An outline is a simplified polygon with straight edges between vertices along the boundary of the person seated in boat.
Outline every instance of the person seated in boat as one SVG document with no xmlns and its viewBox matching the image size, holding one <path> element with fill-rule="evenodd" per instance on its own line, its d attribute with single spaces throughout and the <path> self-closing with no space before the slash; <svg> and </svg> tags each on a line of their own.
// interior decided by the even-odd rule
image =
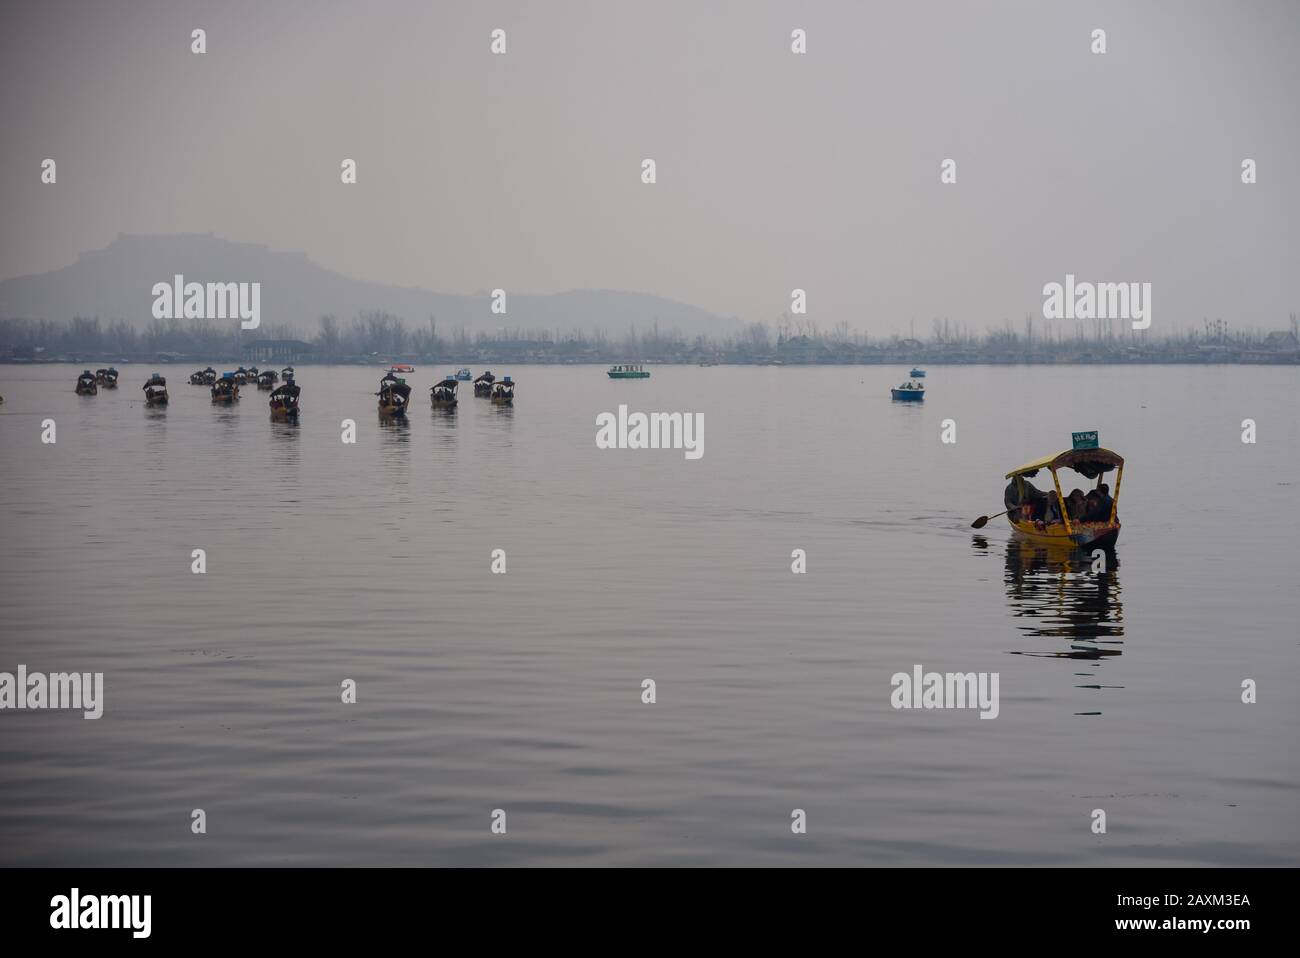
<svg viewBox="0 0 1300 958">
<path fill-rule="evenodd" d="M 1029 491 L 1033 488 L 1029 482 L 1018 477 L 1013 477 L 1008 484 L 1004 491 L 1004 504 L 1011 519 L 1027 518 L 1030 511 L 1029 505 L 1032 501 L 1032 497 Z"/>
<path fill-rule="evenodd" d="M 1077 521 L 1082 518 L 1086 510 L 1086 499 L 1084 494 L 1081 489 L 1075 488 L 1066 499 L 1067 514 L 1070 520 Z"/>
<path fill-rule="evenodd" d="M 1011 518 L 1029 521 L 1038 514 L 1040 505 L 1046 498 L 1046 494 L 1039 490 L 1029 481 L 1020 477 L 1013 477 L 1004 491 L 1004 503 Z"/>
<path fill-rule="evenodd" d="M 1017 480 L 1013 477 L 1008 484 L 1004 491 L 1004 506 L 1010 518 L 1014 520 L 1017 517 L 1020 500 L 1019 490 L 1017 488 Z"/>
<path fill-rule="evenodd" d="M 1104 521 L 1104 518 L 1108 518 L 1108 511 L 1103 518 L 1100 502 L 1100 494 L 1098 490 L 1092 489 L 1086 496 L 1086 504 L 1083 517 L 1083 521 L 1088 522 Z"/>
<path fill-rule="evenodd" d="M 1089 499 L 1091 506 L 1086 517 L 1088 521 L 1109 522 L 1113 501 L 1109 495 L 1108 485 L 1103 483 L 1089 494 Z"/>
</svg>

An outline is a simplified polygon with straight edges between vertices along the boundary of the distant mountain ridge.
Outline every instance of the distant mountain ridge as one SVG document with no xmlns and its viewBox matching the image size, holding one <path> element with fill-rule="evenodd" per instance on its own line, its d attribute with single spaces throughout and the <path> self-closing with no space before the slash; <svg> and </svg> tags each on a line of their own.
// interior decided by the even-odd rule
<svg viewBox="0 0 1300 958">
<path fill-rule="evenodd" d="M 75 263 L 57 270 L 0 281 L 0 318 L 68 321 L 76 316 L 100 318 L 105 324 L 121 319 L 140 330 L 152 322 L 153 285 L 182 274 L 188 282 L 261 282 L 261 327 L 289 324 L 308 337 L 316 332 L 320 315 L 334 314 L 344 326 L 360 312 L 383 310 L 403 318 L 408 327 L 424 325 L 434 316 L 440 334 L 462 327 L 471 333 L 505 328 L 598 331 L 619 336 L 632 327 L 645 332 L 657 321 L 664 332 L 677 330 L 686 335 L 718 336 L 739 330 L 741 321 L 651 294 L 605 290 L 574 290 L 547 295 L 507 291 L 507 315 L 492 314 L 489 295 L 465 296 L 357 280 L 317 265 L 301 252 L 274 251 L 263 245 L 229 241 L 210 234 L 140 235 L 120 234 L 107 247 L 83 253 Z"/>
</svg>

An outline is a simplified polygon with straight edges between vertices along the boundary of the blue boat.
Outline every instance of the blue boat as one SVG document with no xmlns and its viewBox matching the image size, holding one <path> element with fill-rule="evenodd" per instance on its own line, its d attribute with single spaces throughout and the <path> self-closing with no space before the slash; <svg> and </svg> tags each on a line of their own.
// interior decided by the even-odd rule
<svg viewBox="0 0 1300 958">
<path fill-rule="evenodd" d="M 910 376 L 913 378 L 924 378 L 926 375 L 926 371 L 918 367 L 913 367 L 910 372 Z"/>
<path fill-rule="evenodd" d="M 471 381 L 472 377 L 472 373 L 470 369 L 466 367 L 461 367 L 454 375 L 455 380 L 460 381 Z"/>
<path fill-rule="evenodd" d="M 899 386 L 891 389 L 892 400 L 901 401 L 918 402 L 924 400 L 925 388 L 918 383 L 908 381 Z"/>
</svg>

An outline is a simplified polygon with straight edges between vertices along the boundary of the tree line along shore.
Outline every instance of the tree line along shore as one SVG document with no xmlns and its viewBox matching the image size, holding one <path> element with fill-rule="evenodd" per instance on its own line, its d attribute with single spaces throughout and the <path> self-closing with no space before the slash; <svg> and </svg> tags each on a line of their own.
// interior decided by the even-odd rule
<svg viewBox="0 0 1300 958">
<path fill-rule="evenodd" d="M 206 321 L 158 320 L 139 330 L 121 320 L 103 324 L 98 318 L 76 318 L 69 322 L 14 319 L 0 320 L 0 362 L 278 362 L 340 364 L 385 362 L 578 363 L 639 362 L 693 364 L 799 365 L 812 364 L 1203 364 L 1207 363 L 1300 364 L 1300 332 L 1294 312 L 1286 329 L 1236 331 L 1220 320 L 1169 333 L 1083 329 L 1084 324 L 1025 324 L 1024 331 L 1005 328 L 973 334 L 936 321 L 930 337 L 872 336 L 840 326 L 826 332 L 806 325 L 751 323 L 735 333 L 716 337 L 688 336 L 655 328 L 613 336 L 600 332 L 512 329 L 473 334 L 461 329 L 442 335 L 433 321 L 413 327 L 391 313 L 363 313 L 345 325 L 332 316 L 321 317 L 313 334 L 286 324 L 267 324 L 249 331 Z"/>
</svg>

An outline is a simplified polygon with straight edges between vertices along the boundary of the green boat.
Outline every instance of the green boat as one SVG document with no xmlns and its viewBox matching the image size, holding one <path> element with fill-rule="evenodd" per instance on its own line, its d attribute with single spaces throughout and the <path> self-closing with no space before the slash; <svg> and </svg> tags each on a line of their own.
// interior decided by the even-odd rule
<svg viewBox="0 0 1300 958">
<path fill-rule="evenodd" d="M 650 373 L 643 370 L 642 365 L 631 365 L 626 364 L 612 366 L 608 372 L 609 379 L 635 379 L 650 378 Z"/>
</svg>

